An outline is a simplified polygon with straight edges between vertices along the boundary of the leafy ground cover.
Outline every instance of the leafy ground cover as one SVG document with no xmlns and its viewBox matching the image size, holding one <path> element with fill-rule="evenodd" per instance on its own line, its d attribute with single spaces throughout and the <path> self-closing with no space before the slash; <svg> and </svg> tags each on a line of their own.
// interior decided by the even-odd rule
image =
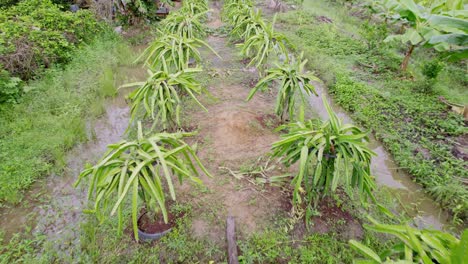
<svg viewBox="0 0 468 264">
<path fill-rule="evenodd" d="M 426 49 L 416 50 L 408 73 L 402 73 L 399 69 L 405 47 L 383 41 L 391 29 L 372 18 L 358 5 L 350 7 L 340 2 L 313 1 L 304 3 L 304 9 L 290 11 L 278 17 L 278 25 L 310 62 L 308 66 L 315 70 L 328 87 L 336 102 L 349 112 L 355 121 L 372 130 L 378 139 L 382 141 L 401 167 L 406 170 L 438 200 L 453 212 L 455 216 L 465 220 L 468 216 L 468 191 L 464 183 L 468 176 L 466 168 L 466 154 L 459 149 L 466 137 L 466 127 L 462 116 L 451 112 L 441 101 L 440 95 L 452 102 L 464 103 L 468 101 L 466 90 L 466 62 L 452 63 L 440 61 L 445 66 L 433 81 L 428 81 L 428 68 L 439 60 L 436 54 Z"/>
</svg>

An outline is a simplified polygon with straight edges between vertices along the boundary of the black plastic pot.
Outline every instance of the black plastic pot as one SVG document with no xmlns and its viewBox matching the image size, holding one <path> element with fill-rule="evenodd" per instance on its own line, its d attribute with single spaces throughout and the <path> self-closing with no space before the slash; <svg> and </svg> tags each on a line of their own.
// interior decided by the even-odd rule
<svg viewBox="0 0 468 264">
<path fill-rule="evenodd" d="M 165 7 L 161 7 L 156 11 L 156 15 L 160 17 L 166 17 L 169 13 L 169 9 Z"/>
<path fill-rule="evenodd" d="M 159 239 L 166 234 L 170 232 L 172 228 L 169 229 L 162 232 L 156 233 L 147 233 L 138 229 L 138 232 L 139 240 L 144 241 L 154 241 Z"/>
<path fill-rule="evenodd" d="M 191 66 L 195 66 L 197 62 L 194 58 L 190 58 L 188 62 L 188 65 Z"/>
<path fill-rule="evenodd" d="M 140 241 L 145 241 L 149 242 L 154 241 L 159 239 L 163 236 L 168 233 L 173 229 L 171 228 L 170 228 L 161 232 L 153 233 L 147 233 L 143 231 L 138 227 L 138 236 Z M 146 215 L 147 212 L 145 212 L 139 217 L 138 222 L 139 223 L 141 218 L 145 215 Z"/>
</svg>

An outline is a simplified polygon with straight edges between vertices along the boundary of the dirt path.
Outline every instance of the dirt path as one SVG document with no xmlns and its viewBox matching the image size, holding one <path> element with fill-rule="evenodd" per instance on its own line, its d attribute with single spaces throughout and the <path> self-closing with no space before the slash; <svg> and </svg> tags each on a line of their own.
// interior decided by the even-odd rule
<svg viewBox="0 0 468 264">
<path fill-rule="evenodd" d="M 185 199 L 191 199 L 197 206 L 193 227 L 194 234 L 198 236 L 206 236 L 224 244 L 224 222 L 228 215 L 235 216 L 238 230 L 244 235 L 259 230 L 267 224 L 268 220 L 280 211 L 284 213 L 284 208 L 287 202 L 279 189 L 269 187 L 265 189 L 258 188 L 244 180 L 236 180 L 224 167 L 237 171 L 253 163 L 260 157 L 269 151 L 272 143 L 278 139 L 278 135 L 272 132 L 271 128 L 266 127 L 264 120 L 268 118 L 273 110 L 274 98 L 270 95 L 264 94 L 257 96 L 250 102 L 245 101 L 250 90 L 250 84 L 242 81 L 258 78 L 255 70 L 246 68 L 240 61 L 235 47 L 229 43 L 225 37 L 211 36 L 206 40 L 221 57 L 221 59 L 206 51 L 203 52 L 205 61 L 204 69 L 211 74 L 207 89 L 213 98 L 208 98 L 201 99 L 209 112 L 192 111 L 188 112 L 188 123 L 198 128 L 198 153 L 202 161 L 213 175 L 213 178 L 203 177 L 207 190 Z M 219 17 L 219 6 L 213 3 L 213 9 L 208 26 L 215 29 L 223 25 Z"/>
</svg>

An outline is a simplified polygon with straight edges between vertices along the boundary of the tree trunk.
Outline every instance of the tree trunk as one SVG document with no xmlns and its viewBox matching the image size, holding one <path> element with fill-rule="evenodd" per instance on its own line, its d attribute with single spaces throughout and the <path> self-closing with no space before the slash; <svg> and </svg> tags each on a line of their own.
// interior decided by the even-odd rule
<svg viewBox="0 0 468 264">
<path fill-rule="evenodd" d="M 415 47 L 415 45 L 411 44 L 409 48 L 401 65 L 401 69 L 402 71 L 406 71 L 409 61 Z"/>
</svg>

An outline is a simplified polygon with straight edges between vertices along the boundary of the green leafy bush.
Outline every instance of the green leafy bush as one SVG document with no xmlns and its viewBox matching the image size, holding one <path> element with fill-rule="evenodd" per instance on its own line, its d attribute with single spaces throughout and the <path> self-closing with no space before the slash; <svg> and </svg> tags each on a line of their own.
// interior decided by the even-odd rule
<svg viewBox="0 0 468 264">
<path fill-rule="evenodd" d="M 17 3 L 20 0 L 0 0 L 0 8 L 3 8 L 8 7 Z"/>
<path fill-rule="evenodd" d="M 16 77 L 11 77 L 9 73 L 6 71 L 1 69 L 1 66 L 0 68 L 0 103 L 5 102 L 10 102 L 15 101 L 18 96 L 20 92 L 20 87 L 21 79 L 20 79 Z"/>
<path fill-rule="evenodd" d="M 423 65 L 422 70 L 423 75 L 427 78 L 430 79 L 436 79 L 439 74 L 444 68 L 444 63 L 438 60 L 431 60 Z"/>
<path fill-rule="evenodd" d="M 131 25 L 138 23 L 144 18 L 153 20 L 157 18 L 156 11 L 158 8 L 155 1 L 151 0 L 117 0 L 113 2 L 115 7 L 116 7 L 117 17 L 118 20 L 126 24 Z M 168 4 L 170 0 L 160 0 L 159 2 L 162 4 Z"/>
<path fill-rule="evenodd" d="M 75 13 L 61 11 L 59 6 L 48 0 L 32 0 L 28 1 L 23 1 L 16 5 L 4 10 L 0 11 L 0 26 L 1 30 L 0 39 L 0 62 L 6 70 L 10 72 L 12 75 L 26 79 L 33 77 L 38 69 L 50 67 L 53 63 L 64 63 L 71 59 L 73 49 L 82 42 L 90 40 L 100 28 L 98 23 L 91 12 L 82 10 Z"/>
</svg>

